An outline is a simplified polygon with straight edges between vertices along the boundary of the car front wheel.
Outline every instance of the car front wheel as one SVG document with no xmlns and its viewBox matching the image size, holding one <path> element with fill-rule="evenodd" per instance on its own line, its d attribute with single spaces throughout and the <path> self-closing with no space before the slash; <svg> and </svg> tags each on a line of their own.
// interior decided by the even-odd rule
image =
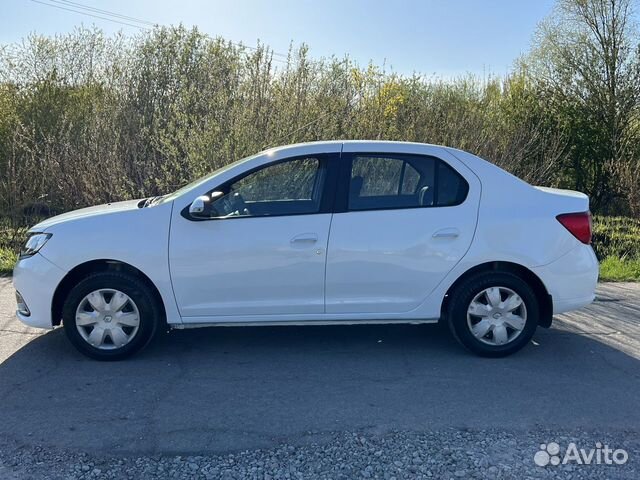
<svg viewBox="0 0 640 480">
<path fill-rule="evenodd" d="M 539 308 L 535 293 L 525 281 L 514 274 L 506 272 L 490 272 L 476 275 L 465 280 L 452 292 L 449 311 L 449 325 L 455 337 L 467 348 L 478 355 L 490 357 L 497 357 L 509 355 L 521 349 L 530 341 L 538 324 Z"/>
<path fill-rule="evenodd" d="M 125 358 L 137 352 L 147 344 L 155 333 L 160 316 L 154 296 L 146 284 L 133 275 L 119 272 L 100 272 L 89 276 L 77 284 L 70 292 L 63 307 L 63 323 L 66 335 L 74 346 L 85 355 L 98 360 L 117 360 Z"/>
</svg>

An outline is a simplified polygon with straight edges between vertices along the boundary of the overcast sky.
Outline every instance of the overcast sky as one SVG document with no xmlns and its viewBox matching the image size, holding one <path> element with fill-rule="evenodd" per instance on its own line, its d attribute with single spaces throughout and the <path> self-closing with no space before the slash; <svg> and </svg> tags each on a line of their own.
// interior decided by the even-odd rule
<svg viewBox="0 0 640 480">
<path fill-rule="evenodd" d="M 348 54 L 361 64 L 386 62 L 394 71 L 406 74 L 414 71 L 447 77 L 470 72 L 481 75 L 505 73 L 519 55 L 527 50 L 538 22 L 551 12 L 554 0 L 393 0 L 377 1 L 355 0 L 209 0 L 179 0 L 163 1 L 141 0 L 38 0 L 61 7 L 76 9 L 73 2 L 163 25 L 176 24 L 195 25 L 210 35 L 220 35 L 233 41 L 254 45 L 258 39 L 278 52 L 287 52 L 290 42 L 308 44 L 314 57 Z M 3 0 L 0 15 L 0 43 L 19 41 L 32 32 L 46 34 L 65 33 L 82 24 L 86 26 L 95 25 L 110 33 L 121 30 L 127 33 L 138 32 L 137 28 L 41 4 L 31 0 Z"/>
</svg>

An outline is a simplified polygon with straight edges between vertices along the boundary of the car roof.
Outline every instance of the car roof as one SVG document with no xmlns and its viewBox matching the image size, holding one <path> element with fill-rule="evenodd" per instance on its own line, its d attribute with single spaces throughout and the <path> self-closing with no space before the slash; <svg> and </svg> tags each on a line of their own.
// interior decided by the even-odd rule
<svg viewBox="0 0 640 480">
<path fill-rule="evenodd" d="M 318 141 L 285 145 L 269 149 L 260 153 L 274 154 L 284 157 L 290 154 L 304 154 L 306 148 L 317 153 L 325 148 L 329 151 L 337 152 L 342 151 L 352 152 L 362 145 L 363 151 L 378 151 L 378 153 L 397 153 L 422 154 L 426 151 L 432 150 L 426 154 L 435 154 L 439 151 L 445 151 L 468 168 L 480 179 L 493 179 L 500 178 L 502 182 L 514 179 L 522 183 L 526 183 L 492 163 L 466 151 L 441 145 L 415 142 L 376 140 L 330 140 L 328 141 Z M 446 161 L 450 162 L 450 158 Z"/>
<path fill-rule="evenodd" d="M 283 152 L 289 149 L 298 149 L 302 147 L 319 146 L 332 146 L 345 144 L 369 146 L 391 147 L 401 145 L 408 146 L 408 145 L 436 147 L 448 149 L 451 148 L 445 146 L 425 143 L 400 141 L 374 140 L 328 140 L 322 141 L 304 142 L 273 147 L 268 149 L 267 151 L 274 151 Z"/>
</svg>

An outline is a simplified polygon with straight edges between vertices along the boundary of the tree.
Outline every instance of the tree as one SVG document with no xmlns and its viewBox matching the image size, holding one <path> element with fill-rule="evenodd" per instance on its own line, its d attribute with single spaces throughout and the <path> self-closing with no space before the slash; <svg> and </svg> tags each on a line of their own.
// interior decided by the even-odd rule
<svg viewBox="0 0 640 480">
<path fill-rule="evenodd" d="M 563 183 L 568 186 L 589 193 L 594 209 L 611 213 L 624 200 L 627 208 L 636 209 L 630 190 L 637 190 L 637 167 L 639 160 L 638 142 L 639 136 L 638 124 L 640 91 L 640 52 L 633 17 L 633 0 L 560 0 L 553 14 L 539 28 L 534 48 L 524 62 L 541 85 L 550 113 L 556 117 L 558 124 L 568 135 L 567 163 Z"/>
</svg>

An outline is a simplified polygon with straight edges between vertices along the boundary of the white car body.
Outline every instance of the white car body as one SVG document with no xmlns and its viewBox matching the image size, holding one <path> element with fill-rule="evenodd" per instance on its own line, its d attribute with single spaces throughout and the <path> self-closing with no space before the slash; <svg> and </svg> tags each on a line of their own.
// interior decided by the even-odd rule
<svg viewBox="0 0 640 480">
<path fill-rule="evenodd" d="M 550 300 L 543 325 L 551 322 L 551 315 L 582 307 L 593 300 L 598 274 L 598 263 L 591 247 L 575 238 L 555 217 L 560 214 L 589 211 L 588 198 L 581 193 L 533 187 L 488 162 L 466 152 L 440 146 L 403 142 L 336 141 L 308 143 L 271 149 L 229 167 L 157 205 L 141 208 L 138 199 L 82 209 L 53 217 L 33 227 L 31 231 L 52 234 L 44 247 L 36 254 L 19 260 L 12 278 L 31 314 L 17 313 L 21 321 L 33 327 L 51 328 L 60 323 L 60 299 L 54 298 L 69 274 L 97 262 L 118 262 L 138 270 L 157 288 L 169 326 L 176 328 L 241 324 L 422 323 L 436 322 L 441 316 L 447 292 L 465 273 L 497 261 L 522 267 L 539 280 Z M 467 198 L 459 205 L 446 207 L 368 210 L 248 218 L 198 222 L 187 219 L 183 213 L 195 199 L 235 177 L 264 165 L 294 157 L 321 154 L 344 155 L 367 152 L 432 156 L 446 163 L 468 182 Z"/>
</svg>

